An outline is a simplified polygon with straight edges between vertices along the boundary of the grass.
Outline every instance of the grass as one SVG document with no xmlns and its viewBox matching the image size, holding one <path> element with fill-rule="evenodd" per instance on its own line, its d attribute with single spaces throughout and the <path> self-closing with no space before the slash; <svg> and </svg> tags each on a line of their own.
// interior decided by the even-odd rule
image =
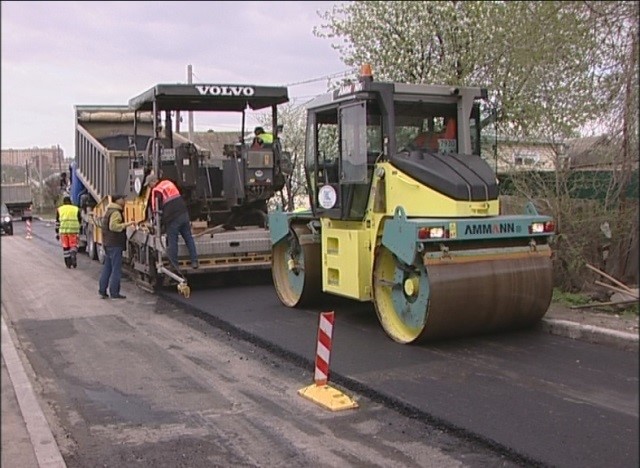
<svg viewBox="0 0 640 468">
<path fill-rule="evenodd" d="M 585 294 L 564 292 L 557 288 L 554 288 L 553 292 L 552 301 L 563 305 L 568 307 L 578 305 L 582 305 L 589 304 L 591 301 L 589 297 Z"/>
<path fill-rule="evenodd" d="M 621 311 L 621 314 L 624 315 L 637 318 L 640 317 L 640 304 L 631 304 L 630 306 Z"/>
<path fill-rule="evenodd" d="M 565 292 L 558 289 L 559 288 L 554 288 L 552 299 L 553 303 L 558 303 L 567 307 L 595 303 L 586 294 Z M 631 303 L 623 306 L 606 306 L 596 307 L 592 308 L 607 313 L 632 317 L 639 317 L 640 311 L 640 304 L 636 303 L 636 304 Z"/>
</svg>

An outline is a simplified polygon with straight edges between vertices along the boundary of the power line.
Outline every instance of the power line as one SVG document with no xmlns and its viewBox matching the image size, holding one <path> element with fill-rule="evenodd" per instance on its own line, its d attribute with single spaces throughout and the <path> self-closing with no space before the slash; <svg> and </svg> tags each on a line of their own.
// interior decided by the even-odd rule
<svg viewBox="0 0 640 468">
<path fill-rule="evenodd" d="M 355 72 L 352 68 L 351 70 L 346 70 L 319 77 L 306 80 L 298 82 L 290 83 L 282 85 L 286 87 L 291 87 L 299 85 L 311 83 L 321 81 L 326 79 L 333 78 L 340 76 L 344 76 Z"/>
<path fill-rule="evenodd" d="M 318 77 L 296 82 L 285 84 L 282 86 L 287 87 L 291 87 L 306 84 L 312 83 L 338 77 L 341 76 L 345 76 L 353 73 L 357 70 L 353 69 L 350 69 L 325 75 Z M 192 76 L 201 82 L 203 82 L 199 76 L 192 70 L 191 72 Z"/>
<path fill-rule="evenodd" d="M 354 69 L 349 69 L 329 74 L 314 78 L 292 83 L 281 85 L 287 87 L 291 87 L 299 85 L 307 84 L 330 79 L 331 78 L 335 78 L 341 76 L 345 76 L 354 73 L 358 70 Z M 317 93 L 312 95 L 307 95 L 301 96 L 291 97 L 291 103 L 293 104 L 298 101 L 303 100 L 305 101 L 293 107 L 297 108 L 304 106 L 313 99 L 319 95 Z M 203 82 L 197 74 L 192 70 L 191 73 L 193 78 Z"/>
<path fill-rule="evenodd" d="M 311 99 L 316 97 L 320 94 L 314 94 L 310 95 L 294 96 L 290 98 L 290 101 L 295 101 Z M 319 93 L 322 94 L 324 93 Z"/>
</svg>

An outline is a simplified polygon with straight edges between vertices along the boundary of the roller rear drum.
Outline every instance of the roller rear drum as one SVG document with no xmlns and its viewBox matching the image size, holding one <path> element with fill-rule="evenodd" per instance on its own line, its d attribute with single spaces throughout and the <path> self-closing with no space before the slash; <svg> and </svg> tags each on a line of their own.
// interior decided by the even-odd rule
<svg viewBox="0 0 640 468">
<path fill-rule="evenodd" d="M 385 332 L 397 342 L 408 343 L 493 332 L 502 330 L 523 328 L 534 324 L 544 316 L 551 302 L 552 288 L 552 269 L 547 246 L 539 252 L 528 255 L 460 262 L 435 262 L 425 265 L 420 262 L 409 266 L 401 264 L 388 249 L 380 245 L 376 255 L 373 273 L 373 293 L 376 312 Z"/>
</svg>

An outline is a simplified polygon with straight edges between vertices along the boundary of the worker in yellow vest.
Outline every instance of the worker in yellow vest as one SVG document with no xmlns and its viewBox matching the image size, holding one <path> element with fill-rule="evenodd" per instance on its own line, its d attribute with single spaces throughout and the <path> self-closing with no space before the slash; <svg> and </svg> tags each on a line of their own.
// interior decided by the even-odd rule
<svg viewBox="0 0 640 468">
<path fill-rule="evenodd" d="M 77 260 L 78 238 L 80 230 L 81 220 L 81 214 L 80 210 L 77 206 L 73 205 L 69 196 L 63 197 L 63 204 L 57 208 L 55 226 L 56 240 L 60 240 L 63 248 L 63 255 L 65 264 L 67 268 L 77 268 Z"/>
<path fill-rule="evenodd" d="M 259 148 L 263 147 L 267 145 L 272 145 L 274 140 L 273 134 L 267 132 L 261 127 L 259 126 L 254 129 L 254 137 L 252 145 L 252 148 Z"/>
</svg>

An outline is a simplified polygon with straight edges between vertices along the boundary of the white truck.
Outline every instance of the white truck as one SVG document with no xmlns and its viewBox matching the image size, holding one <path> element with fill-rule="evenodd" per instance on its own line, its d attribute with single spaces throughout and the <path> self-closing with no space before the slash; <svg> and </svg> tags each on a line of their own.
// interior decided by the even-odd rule
<svg viewBox="0 0 640 468">
<path fill-rule="evenodd" d="M 23 221 L 32 217 L 32 207 L 33 199 L 31 187 L 29 184 L 24 183 L 20 184 L 2 184 L 0 190 L 0 194 L 2 201 L 7 207 L 12 217 L 20 217 Z"/>
</svg>

